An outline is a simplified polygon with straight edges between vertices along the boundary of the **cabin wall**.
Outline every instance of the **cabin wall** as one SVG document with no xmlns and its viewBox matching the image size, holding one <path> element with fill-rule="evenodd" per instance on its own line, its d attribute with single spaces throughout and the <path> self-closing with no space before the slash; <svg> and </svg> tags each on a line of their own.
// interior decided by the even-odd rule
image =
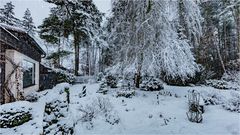
<svg viewBox="0 0 240 135">
<path fill-rule="evenodd" d="M 6 52 L 6 56 L 12 59 L 13 62 L 19 66 L 18 68 L 14 70 L 14 66 L 8 61 L 6 62 L 5 77 L 6 79 L 13 70 L 15 71 L 11 76 L 11 78 L 8 86 L 16 99 L 19 100 L 22 93 L 22 95 L 27 94 L 31 92 L 36 91 L 39 89 L 39 62 L 34 60 L 27 56 L 15 50 L 11 49 L 7 49 Z M 22 64 L 23 60 L 26 60 L 31 62 L 35 64 L 35 85 L 25 88 L 23 88 L 23 77 Z M 6 97 L 6 102 L 8 102 L 7 94 Z"/>
<path fill-rule="evenodd" d="M 5 95 L 4 93 L 3 84 L 5 80 L 5 49 L 6 51 L 5 47 L 1 41 L 0 44 L 0 54 L 1 52 L 0 59 L 0 104 L 4 104 L 4 98 L 5 100 L 4 95 Z"/>
</svg>

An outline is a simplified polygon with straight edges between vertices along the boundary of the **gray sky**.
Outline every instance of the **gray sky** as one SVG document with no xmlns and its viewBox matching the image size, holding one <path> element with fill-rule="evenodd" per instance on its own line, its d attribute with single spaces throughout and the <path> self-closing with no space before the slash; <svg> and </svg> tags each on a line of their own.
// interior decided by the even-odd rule
<svg viewBox="0 0 240 135">
<path fill-rule="evenodd" d="M 29 8 L 31 12 L 33 19 L 34 22 L 37 26 L 41 24 L 44 18 L 48 16 L 50 9 L 51 6 L 52 8 L 52 5 L 46 2 L 43 1 L 45 0 L 0 0 L 0 5 L 1 9 L 7 2 L 13 1 L 12 2 L 15 6 L 15 7 L 14 11 L 17 18 L 22 19 L 24 12 L 27 8 Z M 111 0 L 93 0 L 96 5 L 101 12 L 106 13 L 111 9 Z"/>
</svg>

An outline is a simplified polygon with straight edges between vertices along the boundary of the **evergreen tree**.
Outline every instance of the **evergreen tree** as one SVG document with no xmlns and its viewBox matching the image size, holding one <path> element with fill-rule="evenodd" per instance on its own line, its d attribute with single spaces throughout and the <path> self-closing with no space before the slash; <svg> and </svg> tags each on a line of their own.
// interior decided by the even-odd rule
<svg viewBox="0 0 240 135">
<path fill-rule="evenodd" d="M 14 9 L 15 6 L 11 3 L 13 2 L 9 2 L 5 4 L 3 8 L 0 8 L 0 22 L 3 23 L 8 24 L 6 25 L 16 26 L 20 26 L 20 23 L 19 18 L 18 20 L 15 16 Z"/>
<path fill-rule="evenodd" d="M 60 62 L 62 57 L 64 57 L 70 54 L 71 53 L 66 53 L 61 49 L 63 45 L 62 43 L 65 37 L 64 22 L 66 20 L 62 19 L 64 18 L 64 13 L 62 13 L 60 8 L 58 7 L 54 7 L 53 9 L 52 7 L 49 17 L 45 18 L 43 22 L 43 24 L 38 27 L 40 29 L 39 33 L 41 38 L 52 45 L 57 46 L 57 50 L 48 56 L 47 59 L 53 60 L 53 63 L 54 67 L 59 67 L 61 66 Z"/>
<path fill-rule="evenodd" d="M 66 35 L 68 36 L 72 36 L 74 40 L 73 42 L 75 51 L 75 75 L 78 75 L 79 69 L 79 54 L 80 44 L 82 44 L 85 40 L 89 40 L 94 41 L 93 39 L 99 34 L 100 24 L 102 20 L 102 14 L 97 8 L 92 1 L 93 0 L 68 0 L 64 1 L 54 0 L 46 0 L 47 2 L 52 3 L 60 7 L 62 13 L 68 13 L 65 15 L 64 26 L 64 30 Z"/>
<path fill-rule="evenodd" d="M 29 9 L 27 8 L 25 12 L 24 13 L 23 19 L 22 22 L 22 26 L 26 31 L 28 34 L 33 35 L 35 34 L 36 28 L 33 22 L 33 18 L 31 17 L 31 13 Z"/>
</svg>

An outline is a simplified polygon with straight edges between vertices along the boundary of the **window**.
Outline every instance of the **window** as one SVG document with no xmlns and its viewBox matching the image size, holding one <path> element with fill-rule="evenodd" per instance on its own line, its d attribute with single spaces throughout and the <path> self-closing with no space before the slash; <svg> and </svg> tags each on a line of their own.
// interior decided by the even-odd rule
<svg viewBox="0 0 240 135">
<path fill-rule="evenodd" d="M 26 60 L 23 60 L 23 88 L 29 87 L 30 86 L 35 85 L 35 64 Z"/>
</svg>

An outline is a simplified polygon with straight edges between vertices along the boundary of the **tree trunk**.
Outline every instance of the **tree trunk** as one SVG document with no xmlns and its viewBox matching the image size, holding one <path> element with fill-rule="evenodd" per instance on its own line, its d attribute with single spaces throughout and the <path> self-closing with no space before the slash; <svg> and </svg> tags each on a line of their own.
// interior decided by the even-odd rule
<svg viewBox="0 0 240 135">
<path fill-rule="evenodd" d="M 77 35 L 75 33 L 74 35 L 74 41 L 75 55 L 75 75 L 78 76 L 79 66 L 79 53 L 80 55 L 79 46 L 79 40 Z"/>
<path fill-rule="evenodd" d="M 89 44 L 87 44 L 86 53 L 87 53 L 86 56 L 87 54 L 86 63 L 86 68 L 85 72 L 87 72 L 85 74 L 89 76 L 90 72 L 90 55 L 89 48 Z"/>
<path fill-rule="evenodd" d="M 217 42 L 213 42 L 215 45 L 216 43 L 217 54 L 219 58 L 224 74 L 226 71 L 223 59 L 221 55 L 220 48 L 219 46 L 221 45 L 221 41 L 220 43 L 221 39 L 219 29 L 218 30 L 218 34 L 219 38 L 218 36 L 219 43 L 217 45 Z M 214 36 L 214 38 L 215 38 L 215 37 Z"/>
<path fill-rule="evenodd" d="M 237 29 L 237 37 L 238 35 L 237 39 L 238 53 L 238 58 L 240 62 L 240 6 L 238 7 L 237 6 L 236 16 L 235 14 L 236 18 L 237 23 L 236 21 Z"/>
<path fill-rule="evenodd" d="M 56 62 L 57 60 L 56 67 L 59 68 L 60 66 L 60 56 L 61 46 L 61 42 L 60 35 L 59 35 L 58 48 L 58 52 L 57 56 L 58 54 L 57 58 Z"/>
</svg>

